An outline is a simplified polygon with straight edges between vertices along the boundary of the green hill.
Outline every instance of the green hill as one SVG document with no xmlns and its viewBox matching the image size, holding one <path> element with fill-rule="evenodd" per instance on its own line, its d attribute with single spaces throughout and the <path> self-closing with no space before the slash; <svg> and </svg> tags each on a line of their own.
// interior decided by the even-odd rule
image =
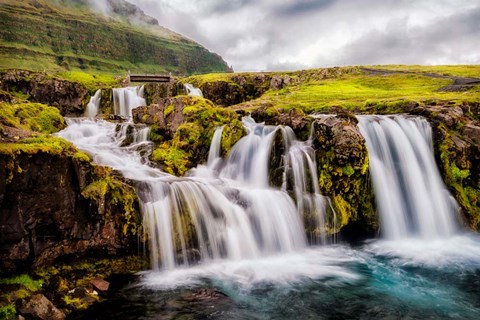
<svg viewBox="0 0 480 320">
<path fill-rule="evenodd" d="M 197 43 L 158 25 L 156 20 L 146 15 L 137 7 L 123 0 L 108 0 L 108 12 L 102 14 L 92 11 L 85 0 L 28 0 L 24 1 L 8 0 L 0 0 L 0 69 L 13 68 L 27 69 L 35 71 L 50 71 L 81 70 L 89 72 L 100 72 L 114 74 L 123 74 L 128 71 L 135 72 L 189 74 L 212 72 L 226 72 L 231 71 L 220 56 L 209 51 Z"/>
</svg>

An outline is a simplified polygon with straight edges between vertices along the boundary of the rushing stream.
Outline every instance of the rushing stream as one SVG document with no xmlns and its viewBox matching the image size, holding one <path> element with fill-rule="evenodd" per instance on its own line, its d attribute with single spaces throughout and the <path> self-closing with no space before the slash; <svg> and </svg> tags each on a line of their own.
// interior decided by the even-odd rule
<svg viewBox="0 0 480 320">
<path fill-rule="evenodd" d="M 68 127 L 59 134 L 93 157 L 95 162 L 118 170 L 126 177 L 135 181 L 144 217 L 144 227 L 150 240 L 152 270 L 138 275 L 135 281 L 105 302 L 75 317 L 93 319 L 334 319 L 395 318 L 436 319 L 441 318 L 480 319 L 480 241 L 478 235 L 463 233 L 456 222 L 456 204 L 445 189 L 435 165 L 431 145 L 431 131 L 427 122 L 418 118 L 390 117 L 360 117 L 360 128 L 367 141 L 371 164 L 371 170 L 382 227 L 382 239 L 351 245 L 333 243 L 324 233 L 327 226 L 334 227 L 335 214 L 328 210 L 328 200 L 319 193 L 314 152 L 309 141 L 297 141 L 290 127 L 258 125 L 248 116 L 243 121 L 248 134 L 235 145 L 226 159 L 220 157 L 222 126 L 215 131 L 207 163 L 190 171 L 188 177 L 178 178 L 149 166 L 147 157 L 151 147 L 148 137 L 148 128 L 137 127 L 130 123 L 119 124 L 93 119 L 68 119 Z M 282 141 L 284 151 L 281 157 L 283 172 L 281 185 L 273 186 L 269 179 L 269 165 L 274 139 Z M 140 87 L 116 93 L 116 111 L 127 117 L 132 115 L 128 100 L 143 106 Z M 309 236 L 305 231 L 305 215 L 313 217 L 315 234 Z M 134 136 L 132 145 L 123 146 L 128 131 Z"/>
</svg>

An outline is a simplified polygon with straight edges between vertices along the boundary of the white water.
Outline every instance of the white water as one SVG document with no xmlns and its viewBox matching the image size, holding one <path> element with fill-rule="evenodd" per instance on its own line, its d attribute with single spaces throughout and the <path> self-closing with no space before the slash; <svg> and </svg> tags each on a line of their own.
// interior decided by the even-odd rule
<svg viewBox="0 0 480 320">
<path fill-rule="evenodd" d="M 243 120 L 250 133 L 235 145 L 230 156 L 223 166 L 220 157 L 221 129 L 218 129 L 213 140 L 213 148 L 210 154 L 211 161 L 217 160 L 216 170 L 201 165 L 202 170 L 193 170 L 189 178 L 177 178 L 148 166 L 143 151 L 146 144 L 144 131 L 136 131 L 133 145 L 122 147 L 130 124 L 116 125 L 102 120 L 68 119 L 68 128 L 58 134 L 73 142 L 78 148 L 91 154 L 95 162 L 121 171 L 124 176 L 137 182 L 137 192 L 141 200 L 141 207 L 144 218 L 144 227 L 150 241 L 153 269 L 172 269 L 179 265 L 186 265 L 199 258 L 203 261 L 226 259 L 230 261 L 259 258 L 280 253 L 296 252 L 307 247 L 307 240 L 304 229 L 303 220 L 307 205 L 305 199 L 309 199 L 308 210 L 318 215 L 318 233 L 323 231 L 324 202 L 320 201 L 321 194 L 307 194 L 318 191 L 315 186 L 309 189 L 306 185 L 309 179 L 318 180 L 317 176 L 298 178 L 298 175 L 315 174 L 302 163 L 315 166 L 307 145 L 297 143 L 290 128 L 256 125 L 250 117 Z M 282 132 L 288 154 L 287 168 L 292 168 L 294 180 L 289 183 L 301 201 L 297 206 L 286 190 L 269 186 L 268 165 L 273 140 L 277 132 Z M 302 184 L 297 191 L 297 180 Z M 294 159 L 297 153 L 301 159 Z"/>
<path fill-rule="evenodd" d="M 96 91 L 96 93 L 90 99 L 89 103 L 87 105 L 86 109 L 85 116 L 91 118 L 95 117 L 98 113 L 101 101 L 101 89 L 100 89 Z"/>
<path fill-rule="evenodd" d="M 146 101 L 144 98 L 144 86 L 135 86 L 137 87 L 115 88 L 113 90 L 114 113 L 123 117 L 128 118 L 132 118 L 132 110 L 140 106 L 146 106 Z"/>
<path fill-rule="evenodd" d="M 388 239 L 403 239 L 411 237 L 417 237 L 425 239 L 445 238 L 451 236 L 456 232 L 457 226 L 455 215 L 457 204 L 446 189 L 438 171 L 433 154 L 431 127 L 425 119 L 417 117 L 393 116 L 359 116 L 359 128 L 366 141 L 369 154 L 371 176 L 374 186 L 377 204 L 381 222 L 383 236 Z"/>
<path fill-rule="evenodd" d="M 186 90 L 187 95 L 194 96 L 203 97 L 203 93 L 202 93 L 201 89 L 195 87 L 191 84 L 186 83 L 185 85 L 184 83 L 185 92 Z"/>
</svg>

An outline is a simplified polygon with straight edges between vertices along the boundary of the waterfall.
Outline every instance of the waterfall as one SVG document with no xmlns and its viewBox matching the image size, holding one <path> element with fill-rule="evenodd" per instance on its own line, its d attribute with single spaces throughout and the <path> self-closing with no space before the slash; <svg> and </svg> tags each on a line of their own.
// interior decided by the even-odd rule
<svg viewBox="0 0 480 320">
<path fill-rule="evenodd" d="M 205 261 L 222 259 L 235 260 L 260 257 L 277 253 L 297 251 L 308 246 L 303 220 L 305 214 L 315 214 L 318 221 L 317 230 L 323 232 L 324 202 L 319 192 L 313 153 L 309 143 L 296 141 L 293 131 L 289 127 L 257 125 L 249 116 L 243 120 L 249 133 L 234 146 L 228 159 L 223 163 L 220 157 L 222 127 L 216 129 L 211 147 L 209 161 L 219 161 L 216 172 L 205 176 L 198 174 L 193 169 L 188 177 L 178 178 L 148 166 L 148 162 L 140 146 L 145 144 L 146 133 L 141 130 L 134 132 L 134 145 L 123 146 L 131 124 L 116 125 L 102 120 L 84 119 L 67 119 L 68 127 L 58 134 L 71 141 L 80 149 L 89 153 L 97 163 L 111 167 L 122 172 L 125 177 L 135 181 L 144 219 L 144 229 L 150 241 L 153 270 L 171 269 L 178 265 L 186 265 L 198 259 Z M 272 145 L 277 133 L 283 137 L 285 152 L 282 156 L 285 163 L 283 188 L 276 188 L 269 185 L 268 167 Z M 289 194 L 289 189 L 294 190 L 297 205 Z M 207 166 L 205 170 L 214 170 Z"/>
<path fill-rule="evenodd" d="M 86 109 L 85 116 L 91 118 L 95 117 L 98 113 L 98 111 L 100 106 L 101 98 L 101 89 L 100 89 L 95 92 L 95 93 L 90 99 L 89 103 L 87 105 Z"/>
<path fill-rule="evenodd" d="M 186 90 L 187 95 L 194 96 L 203 97 L 203 95 L 202 91 L 198 88 L 195 87 L 191 84 L 186 83 L 185 85 L 184 83 L 185 92 Z"/>
<path fill-rule="evenodd" d="M 457 204 L 446 189 L 438 171 L 433 155 L 432 136 L 431 127 L 425 119 L 417 117 L 397 116 L 358 116 L 360 131 L 366 140 L 370 163 L 370 172 L 374 186 L 376 199 L 384 237 L 391 239 L 401 239 L 411 237 L 417 237 L 431 239 L 451 236 L 456 230 L 455 212 L 457 208 Z"/>
<path fill-rule="evenodd" d="M 209 168 L 214 169 L 219 162 L 221 154 L 221 140 L 224 126 L 221 126 L 217 128 L 216 129 L 213 136 L 210 148 L 208 157 L 207 164 Z"/>
<path fill-rule="evenodd" d="M 113 90 L 114 113 L 123 117 L 128 118 L 132 118 L 132 109 L 136 108 L 140 106 L 146 106 L 146 101 L 144 98 L 144 86 L 135 86 L 137 87 L 115 88 Z"/>
</svg>

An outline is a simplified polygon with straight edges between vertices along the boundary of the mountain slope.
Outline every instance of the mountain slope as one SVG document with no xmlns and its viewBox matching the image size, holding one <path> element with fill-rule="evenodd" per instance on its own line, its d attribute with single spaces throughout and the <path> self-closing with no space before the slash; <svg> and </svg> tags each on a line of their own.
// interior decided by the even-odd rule
<svg viewBox="0 0 480 320">
<path fill-rule="evenodd" d="M 147 72 L 151 73 L 168 72 L 175 74 L 187 74 L 211 72 L 231 71 L 220 56 L 210 52 L 198 44 L 167 29 L 160 27 L 155 19 L 147 16 L 137 7 L 123 0 L 108 0 L 105 13 L 94 12 L 87 4 L 87 0 L 29 0 L 25 1 L 7 0 L 0 0 L 0 68 L 18 68 L 34 70 L 61 71 L 67 69 L 79 69 L 87 71 L 98 71 L 116 74 L 123 74 L 128 70 L 132 72 Z"/>
</svg>

